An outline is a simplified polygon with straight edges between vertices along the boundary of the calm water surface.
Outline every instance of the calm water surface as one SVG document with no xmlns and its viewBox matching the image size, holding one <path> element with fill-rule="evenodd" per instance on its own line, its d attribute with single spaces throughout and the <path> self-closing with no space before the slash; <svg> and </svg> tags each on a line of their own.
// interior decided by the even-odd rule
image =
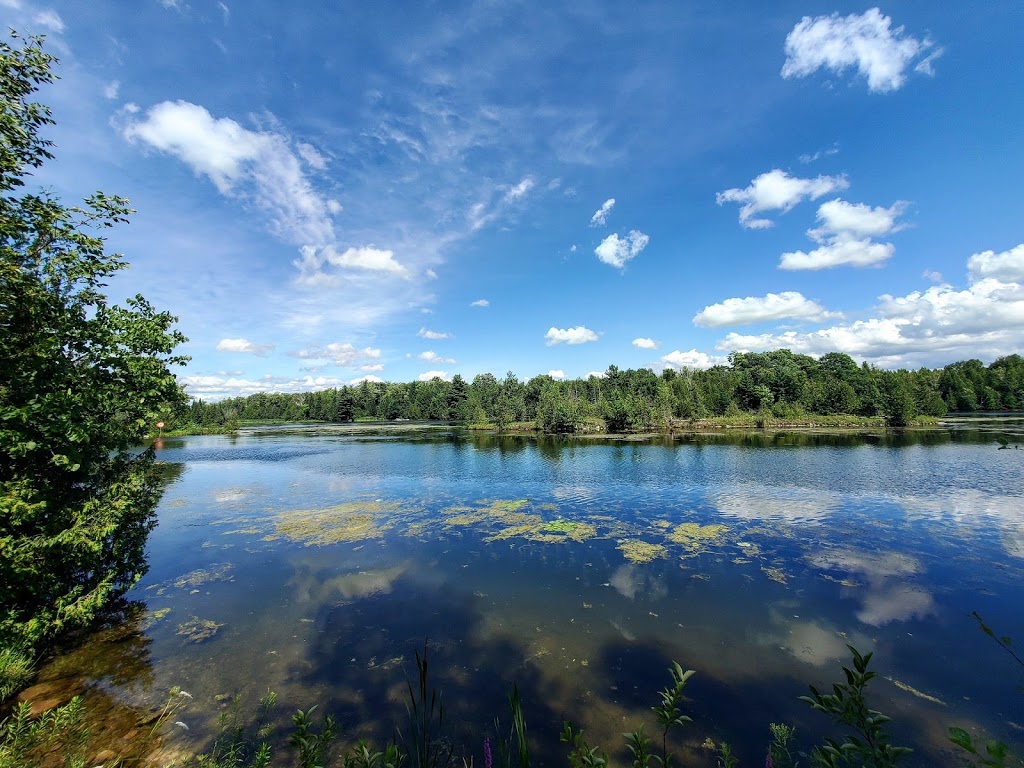
<svg viewBox="0 0 1024 768">
<path fill-rule="evenodd" d="M 694 764 L 713 764 L 704 739 L 733 742 L 745 764 L 761 765 L 769 721 L 794 723 L 805 747 L 827 730 L 827 723 L 797 700 L 810 684 L 827 685 L 848 658 L 847 643 L 876 654 L 872 704 L 893 717 L 895 735 L 918 750 L 910 765 L 962 764 L 944 742 L 948 724 L 977 728 L 1024 749 L 1023 670 L 978 630 L 969 614 L 977 610 L 1000 632 L 1024 640 L 1024 452 L 997 449 L 991 434 L 971 428 L 894 435 L 705 435 L 668 441 L 582 442 L 477 436 L 449 429 L 407 433 L 341 427 L 252 431 L 237 436 L 165 439 L 159 452 L 169 483 L 149 545 L 151 571 L 128 597 L 146 606 L 105 642 L 56 663 L 83 666 L 93 690 L 126 702 L 152 703 L 177 684 L 194 696 L 174 717 L 190 727 L 174 738 L 190 749 L 202 748 L 228 698 L 241 693 L 243 714 L 269 688 L 279 693 L 281 719 L 314 703 L 338 715 L 346 741 L 361 735 L 386 737 L 405 722 L 405 679 L 415 674 L 414 652 L 429 641 L 432 671 L 456 734 L 476 751 L 497 716 L 509 721 L 503 700 L 512 681 L 519 683 L 541 764 L 565 764 L 556 731 L 567 716 L 615 752 L 624 732 L 647 720 L 671 659 L 697 671 L 688 688 L 691 724 L 682 742 Z"/>
</svg>

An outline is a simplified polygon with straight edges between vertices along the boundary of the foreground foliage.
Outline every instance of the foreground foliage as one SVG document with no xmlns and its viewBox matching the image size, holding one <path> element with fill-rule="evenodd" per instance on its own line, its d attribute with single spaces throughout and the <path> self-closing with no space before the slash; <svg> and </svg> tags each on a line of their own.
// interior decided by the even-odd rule
<svg viewBox="0 0 1024 768">
<path fill-rule="evenodd" d="M 160 489 L 152 452 L 134 448 L 158 420 L 184 398 L 168 366 L 186 361 L 171 353 L 185 338 L 172 328 L 175 319 L 137 296 L 120 306 L 109 303 L 103 292 L 105 281 L 127 265 L 120 255 L 105 253 L 102 231 L 125 220 L 130 211 L 125 200 L 96 193 L 80 206 L 67 207 L 46 193 L 18 193 L 30 174 L 52 156 L 40 131 L 53 122 L 48 107 L 30 100 L 39 86 L 53 81 L 53 60 L 37 37 L 23 42 L 13 35 L 10 42 L 0 42 L 0 442 L 0 674 L 0 694 L 7 695 L 24 681 L 25 662 L 39 645 L 65 630 L 86 625 L 110 599 L 130 587 L 145 570 L 144 548 Z"/>
<path fill-rule="evenodd" d="M 621 370 L 612 365 L 600 376 L 561 382 L 543 374 L 523 382 L 510 372 L 502 380 L 489 373 L 476 376 L 471 383 L 456 374 L 451 381 L 396 383 L 369 382 L 311 393 L 275 394 L 263 393 L 211 403 L 197 401 L 175 413 L 175 426 L 186 431 L 229 429 L 247 420 L 348 422 L 363 419 L 411 419 L 458 420 L 505 429 L 526 421 L 549 433 L 658 431 L 693 420 L 716 420 L 762 426 L 777 422 L 799 423 L 811 420 L 817 425 L 860 426 L 873 419 L 895 427 L 906 426 L 918 419 L 945 415 L 947 411 L 1024 410 L 1024 358 L 1017 354 L 1001 358 L 986 367 L 978 359 L 953 363 L 940 370 L 886 371 L 857 363 L 845 353 L 830 353 L 817 358 L 781 350 L 764 353 L 735 353 L 727 364 L 704 370 L 666 370 L 659 376 L 649 369 Z"/>
</svg>

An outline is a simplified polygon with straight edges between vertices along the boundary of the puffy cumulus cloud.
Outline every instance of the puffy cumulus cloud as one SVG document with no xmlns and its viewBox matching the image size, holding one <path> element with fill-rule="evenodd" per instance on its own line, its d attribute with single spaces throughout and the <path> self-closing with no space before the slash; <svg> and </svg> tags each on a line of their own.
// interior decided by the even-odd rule
<svg viewBox="0 0 1024 768">
<path fill-rule="evenodd" d="M 748 187 L 728 189 L 715 195 L 718 206 L 728 202 L 740 203 L 739 220 L 742 226 L 752 229 L 771 228 L 775 223 L 766 218 L 757 218 L 758 214 L 776 210 L 785 213 L 804 200 L 814 200 L 836 191 L 848 188 L 849 184 L 844 176 L 819 176 L 815 178 L 804 178 L 794 177 L 779 169 L 774 169 L 756 177 Z"/>
<path fill-rule="evenodd" d="M 686 352 L 676 350 L 662 357 L 661 360 L 669 367 L 680 369 L 706 369 L 723 363 L 723 358 L 708 355 L 695 349 L 692 349 Z"/>
<path fill-rule="evenodd" d="M 339 343 L 335 342 L 323 346 L 304 349 L 291 353 L 295 357 L 305 360 L 317 360 L 328 361 L 339 367 L 351 367 L 363 364 L 367 364 L 371 361 L 380 359 L 382 350 L 368 346 L 360 350 L 350 343 Z"/>
<path fill-rule="evenodd" d="M 308 376 L 296 378 L 270 375 L 254 379 L 241 378 L 231 375 L 191 375 L 177 378 L 179 382 L 190 396 L 210 402 L 218 401 L 230 397 L 245 396 L 261 392 L 274 393 L 289 393 L 315 391 L 343 386 L 346 382 L 336 378 L 320 376 Z"/>
<path fill-rule="evenodd" d="M 859 14 L 842 17 L 837 12 L 829 16 L 804 17 L 787 36 L 785 43 L 786 58 L 781 73 L 784 78 L 805 77 L 822 68 L 840 74 L 853 66 L 867 80 L 869 91 L 879 93 L 897 90 L 905 84 L 907 68 L 934 44 L 928 39 L 920 40 L 906 35 L 903 26 L 892 28 L 892 20 L 876 7 Z M 919 62 L 915 70 L 932 75 L 931 62 L 939 51 Z"/>
<path fill-rule="evenodd" d="M 565 379 L 565 372 L 560 369 L 552 369 L 547 372 L 547 375 L 552 378 L 557 380 L 561 380 Z"/>
<path fill-rule="evenodd" d="M 271 344 L 256 344 L 243 338 L 234 339 L 226 338 L 217 343 L 216 351 L 221 352 L 232 352 L 252 354 L 259 356 L 264 356 L 275 347 Z"/>
<path fill-rule="evenodd" d="M 730 298 L 719 303 L 708 306 L 694 316 L 693 321 L 695 325 L 706 327 L 721 327 L 787 319 L 818 320 L 833 316 L 818 303 L 805 297 L 801 293 L 793 291 L 785 291 L 780 293 L 770 293 L 762 297 Z"/>
<path fill-rule="evenodd" d="M 120 82 L 117 80 L 113 80 L 106 85 L 103 90 L 103 94 L 106 99 L 112 100 L 117 99 L 120 89 Z"/>
<path fill-rule="evenodd" d="M 367 372 L 380 372 L 384 370 L 384 365 L 380 363 L 375 363 L 373 364 L 368 364 L 360 366 L 360 371 Z"/>
<path fill-rule="evenodd" d="M 629 261 L 641 253 L 648 244 L 650 240 L 649 236 L 637 230 L 632 230 L 624 238 L 620 239 L 617 233 L 611 234 L 600 243 L 594 251 L 600 261 L 615 267 L 622 268 Z"/>
<path fill-rule="evenodd" d="M 606 224 L 607 218 L 616 203 L 615 198 L 608 198 L 592 216 L 590 222 L 590 226 L 602 226 Z M 572 250 L 576 250 L 574 245 Z"/>
<path fill-rule="evenodd" d="M 807 235 L 821 246 L 810 251 L 797 251 L 784 253 L 780 259 L 779 268 L 786 270 L 818 270 L 845 265 L 857 267 L 878 266 L 891 257 L 895 250 L 892 243 L 877 243 L 871 239 L 901 230 L 904 225 L 897 221 L 908 205 L 900 200 L 889 207 L 875 207 L 836 199 L 824 203 L 819 207 L 817 215 L 820 226 L 808 231 Z"/>
<path fill-rule="evenodd" d="M 417 379 L 421 382 L 429 382 L 436 378 L 441 379 L 445 381 L 449 381 L 449 375 L 447 371 L 439 370 L 431 370 L 420 374 Z"/>
<path fill-rule="evenodd" d="M 293 262 L 300 272 L 300 282 L 308 284 L 320 284 L 331 281 L 334 276 L 323 271 L 325 267 L 332 267 L 338 270 L 354 270 L 384 276 L 397 276 L 407 279 L 411 277 L 409 270 L 395 259 L 394 252 L 370 246 L 350 247 L 340 253 L 333 245 L 320 248 L 305 245 L 301 250 L 301 258 Z"/>
<path fill-rule="evenodd" d="M 1008 251 L 996 253 L 990 249 L 973 255 L 968 260 L 967 265 L 971 280 L 979 280 L 985 278 L 993 278 L 1010 282 L 1024 282 L 1024 242 Z"/>
<path fill-rule="evenodd" d="M 594 342 L 598 340 L 598 334 L 582 325 L 573 328 L 561 329 L 552 326 L 545 335 L 546 343 L 547 346 L 553 346 L 562 343 L 573 345 L 590 342 Z"/>
<path fill-rule="evenodd" d="M 658 349 L 661 343 L 650 338 L 639 337 L 632 341 L 632 345 L 642 349 L 653 350 Z"/>
<path fill-rule="evenodd" d="M 454 359 L 441 356 L 434 352 L 429 350 L 423 352 L 418 355 L 418 358 L 423 361 L 434 364 L 445 364 L 449 365 L 457 363 Z"/>
<path fill-rule="evenodd" d="M 230 118 L 216 118 L 202 106 L 181 100 L 160 102 L 143 114 L 125 112 L 122 134 L 129 142 L 139 142 L 175 157 L 185 163 L 196 173 L 208 177 L 221 194 L 251 202 L 268 214 L 272 231 L 297 244 L 321 246 L 333 242 L 332 201 L 318 193 L 305 173 L 301 161 L 288 137 L 273 131 L 249 130 Z"/>
<path fill-rule="evenodd" d="M 1017 351 L 1024 326 L 1024 287 L 1017 283 L 1006 283 L 987 277 L 960 291 L 948 285 L 940 285 L 899 297 L 882 295 L 875 311 L 880 316 L 805 332 L 791 331 L 753 335 L 728 334 L 717 346 L 722 351 L 758 351 L 787 348 L 795 352 L 817 356 L 836 350 L 885 368 L 939 366 L 956 359 L 975 358 L 991 359 Z"/>
<path fill-rule="evenodd" d="M 933 270 L 929 269 L 925 269 L 922 273 L 922 277 L 932 282 L 939 283 L 943 282 L 943 276 L 940 272 Z"/>
<path fill-rule="evenodd" d="M 490 306 L 489 300 L 485 299 L 479 299 L 470 303 L 471 307 L 485 308 Z"/>
<path fill-rule="evenodd" d="M 350 380 L 349 384 L 355 386 L 364 383 L 383 383 L 385 380 L 375 375 L 369 374 L 364 376 L 355 378 Z"/>
<path fill-rule="evenodd" d="M 891 243 L 876 243 L 866 239 L 855 239 L 840 237 L 832 240 L 818 248 L 808 251 L 798 251 L 783 253 L 780 259 L 779 268 L 785 270 L 820 270 L 844 265 L 848 266 L 863 267 L 879 265 L 891 257 L 895 249 Z"/>
<path fill-rule="evenodd" d="M 821 223 L 820 227 L 808 231 L 808 235 L 817 242 L 825 242 L 834 237 L 864 238 L 879 237 L 904 228 L 896 219 L 906 210 L 907 202 L 898 201 L 888 208 L 848 202 L 838 198 L 821 204 L 817 213 L 817 218 Z"/>
<path fill-rule="evenodd" d="M 450 334 L 445 332 L 437 332 L 421 327 L 417 334 L 418 337 L 430 340 L 442 340 L 450 338 Z"/>
</svg>

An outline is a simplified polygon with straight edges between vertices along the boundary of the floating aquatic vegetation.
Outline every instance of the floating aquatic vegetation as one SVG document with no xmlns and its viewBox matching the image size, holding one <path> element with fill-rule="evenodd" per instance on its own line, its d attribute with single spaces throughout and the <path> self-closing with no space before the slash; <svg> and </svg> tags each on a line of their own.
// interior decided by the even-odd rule
<svg viewBox="0 0 1024 768">
<path fill-rule="evenodd" d="M 198 569 L 185 574 L 174 581 L 174 586 L 179 588 L 190 587 L 195 588 L 216 581 L 227 581 L 231 579 L 231 575 L 235 565 L 231 563 L 214 564 L 204 569 Z"/>
<path fill-rule="evenodd" d="M 788 575 L 780 569 L 774 567 L 762 566 L 761 569 L 768 577 L 768 578 L 781 584 L 788 584 Z"/>
<path fill-rule="evenodd" d="M 729 530 L 727 526 L 720 524 L 702 525 L 690 522 L 677 525 L 668 535 L 668 540 L 683 547 L 687 557 L 694 556 L 703 552 L 713 545 L 723 543 L 725 533 Z"/>
<path fill-rule="evenodd" d="M 167 616 L 170 612 L 172 608 L 167 607 L 157 610 L 149 611 L 143 619 L 139 627 L 144 630 L 148 629 Z"/>
<path fill-rule="evenodd" d="M 617 549 L 623 552 L 626 559 L 634 563 L 642 564 L 651 562 L 657 559 L 667 557 L 667 549 L 664 545 L 651 543 L 637 539 L 627 539 L 619 541 Z"/>
<path fill-rule="evenodd" d="M 223 535 L 241 534 L 250 535 L 261 533 L 261 529 L 256 527 L 249 527 L 247 528 L 241 528 L 223 532 Z"/>
<path fill-rule="evenodd" d="M 379 499 L 349 502 L 325 508 L 293 510 L 279 514 L 276 519 L 277 532 L 293 540 L 302 542 L 308 546 L 361 541 L 378 538 L 394 526 L 394 516 L 412 511 L 398 502 L 386 502 Z"/>
<path fill-rule="evenodd" d="M 219 624 L 211 620 L 194 617 L 179 625 L 176 634 L 185 636 L 189 642 L 196 643 L 201 643 L 215 636 L 223 624 Z"/>
</svg>

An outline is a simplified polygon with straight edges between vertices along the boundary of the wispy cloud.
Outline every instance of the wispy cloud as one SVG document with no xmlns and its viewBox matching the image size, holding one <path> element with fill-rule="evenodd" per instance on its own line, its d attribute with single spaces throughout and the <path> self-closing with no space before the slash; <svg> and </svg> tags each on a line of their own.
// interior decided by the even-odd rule
<svg viewBox="0 0 1024 768">
<path fill-rule="evenodd" d="M 442 340 L 450 338 L 450 334 L 445 332 L 438 332 L 421 327 L 417 333 L 418 337 L 430 340 Z"/>
<path fill-rule="evenodd" d="M 615 198 L 608 198 L 601 206 L 591 217 L 590 226 L 602 226 L 606 224 L 607 218 L 616 203 Z"/>
</svg>

